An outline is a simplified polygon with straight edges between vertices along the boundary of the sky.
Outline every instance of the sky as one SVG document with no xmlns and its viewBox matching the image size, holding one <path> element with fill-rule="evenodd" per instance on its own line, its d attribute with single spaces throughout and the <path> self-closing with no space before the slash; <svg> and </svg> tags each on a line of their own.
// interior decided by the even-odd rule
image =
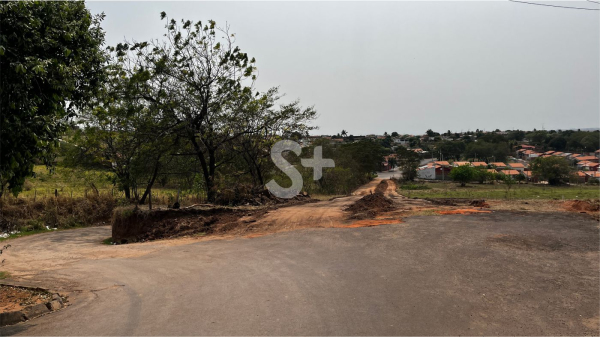
<svg viewBox="0 0 600 337">
<path fill-rule="evenodd" d="M 320 128 L 311 134 L 336 134 L 344 130 L 353 135 L 392 133 L 423 134 L 428 128 L 438 132 L 476 130 L 599 128 L 600 124 L 600 12 L 536 6 L 505 1 L 455 2 L 139 2 L 88 2 L 87 6 L 93 14 L 103 12 L 107 15 L 103 25 L 107 44 L 114 45 L 126 39 L 141 41 L 163 38 L 165 22 L 160 20 L 160 12 L 165 11 L 170 18 L 198 21 L 216 20 L 218 26 L 229 25 L 241 50 L 256 58 L 259 74 L 256 86 L 261 92 L 277 85 L 285 95 L 281 103 L 299 99 L 303 106 L 314 106 L 319 116 L 313 124 Z M 594 2 L 552 2 L 560 5 L 600 8 Z"/>
</svg>

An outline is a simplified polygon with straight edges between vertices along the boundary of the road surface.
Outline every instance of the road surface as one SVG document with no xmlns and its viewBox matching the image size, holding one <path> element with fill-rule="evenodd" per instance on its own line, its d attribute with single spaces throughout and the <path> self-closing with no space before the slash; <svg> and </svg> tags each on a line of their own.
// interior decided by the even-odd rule
<svg viewBox="0 0 600 337">
<path fill-rule="evenodd" d="M 70 293 L 71 305 L 63 310 L 23 323 L 0 329 L 0 335 L 377 335 L 571 335 L 598 334 L 599 308 L 598 223 L 582 215 L 559 213 L 494 213 L 485 214 L 411 217 L 402 223 L 362 228 L 303 229 L 252 238 L 206 241 L 183 239 L 118 246 L 101 245 L 100 241 L 110 235 L 109 227 L 78 229 L 25 237 L 12 241 L 15 261 L 32 251 L 45 257 L 31 273 L 33 279 Z M 53 265 L 53 258 L 64 262 Z"/>
</svg>

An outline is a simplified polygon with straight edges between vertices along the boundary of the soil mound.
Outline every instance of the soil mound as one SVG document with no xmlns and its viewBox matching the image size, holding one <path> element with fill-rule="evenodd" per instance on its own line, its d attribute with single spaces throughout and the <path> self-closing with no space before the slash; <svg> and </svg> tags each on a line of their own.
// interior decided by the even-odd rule
<svg viewBox="0 0 600 337">
<path fill-rule="evenodd" d="M 227 205 L 231 206 L 246 205 L 255 206 L 266 205 L 295 204 L 312 201 L 310 197 L 307 193 L 297 195 L 294 198 L 284 199 L 276 197 L 266 189 L 259 189 L 242 185 L 234 188 L 221 190 L 218 194 L 215 204 L 220 205 Z"/>
<path fill-rule="evenodd" d="M 353 213 L 350 217 L 354 219 L 358 219 L 371 218 L 382 212 L 389 211 L 395 209 L 394 202 L 390 199 L 384 196 L 383 192 L 376 192 L 376 193 L 367 195 L 358 200 L 353 204 L 344 210 Z M 385 188 L 387 189 L 387 184 L 385 184 Z"/>
<path fill-rule="evenodd" d="M 388 184 L 388 180 L 383 180 L 376 186 L 375 191 L 375 193 L 385 193 L 387 190 L 389 186 Z"/>
<path fill-rule="evenodd" d="M 481 199 L 479 200 L 472 200 L 469 204 L 469 205 L 474 207 L 489 208 L 490 206 L 485 200 Z"/>
<path fill-rule="evenodd" d="M 571 201 L 566 201 L 564 204 L 565 210 L 573 212 L 600 212 L 600 200 L 573 200 Z"/>
<path fill-rule="evenodd" d="M 219 207 L 205 209 L 173 209 L 146 211 L 135 208 L 124 208 L 115 210 L 112 221 L 112 241 L 120 244 L 127 243 L 195 235 L 202 235 L 227 232 L 240 226 L 248 226 L 248 223 L 253 222 L 252 218 L 258 217 L 267 212 L 267 209 L 247 210 Z"/>
</svg>

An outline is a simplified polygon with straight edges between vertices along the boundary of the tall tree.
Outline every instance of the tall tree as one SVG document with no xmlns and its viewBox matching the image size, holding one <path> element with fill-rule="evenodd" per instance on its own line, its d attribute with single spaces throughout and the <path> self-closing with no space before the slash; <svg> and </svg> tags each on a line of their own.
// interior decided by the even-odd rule
<svg viewBox="0 0 600 337">
<path fill-rule="evenodd" d="M 34 160 L 40 159 L 49 166 L 53 161 L 55 148 L 69 118 L 86 105 L 96 92 L 103 78 L 104 53 L 99 49 L 104 41 L 104 31 L 99 27 L 104 15 L 92 16 L 83 2 L 69 2 L 24 1 L 20 2 L 4 2 L 0 4 L 0 176 L 0 196 L 7 187 L 14 195 L 21 191 L 25 178 L 33 173 Z"/>
</svg>

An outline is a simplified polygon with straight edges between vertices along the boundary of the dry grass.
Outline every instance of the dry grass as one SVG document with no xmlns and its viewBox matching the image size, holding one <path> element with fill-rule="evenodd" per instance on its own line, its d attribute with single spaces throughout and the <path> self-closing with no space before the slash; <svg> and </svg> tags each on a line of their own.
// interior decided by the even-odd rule
<svg viewBox="0 0 600 337">
<path fill-rule="evenodd" d="M 73 198 L 61 196 L 36 200 L 19 198 L 2 198 L 0 201 L 0 230 L 18 230 L 22 232 L 27 232 L 40 230 L 44 230 L 47 226 L 51 228 L 68 228 L 93 225 L 103 221 L 108 221 L 117 203 L 115 198 L 109 195 L 97 194 L 92 194 L 85 197 Z"/>
</svg>

